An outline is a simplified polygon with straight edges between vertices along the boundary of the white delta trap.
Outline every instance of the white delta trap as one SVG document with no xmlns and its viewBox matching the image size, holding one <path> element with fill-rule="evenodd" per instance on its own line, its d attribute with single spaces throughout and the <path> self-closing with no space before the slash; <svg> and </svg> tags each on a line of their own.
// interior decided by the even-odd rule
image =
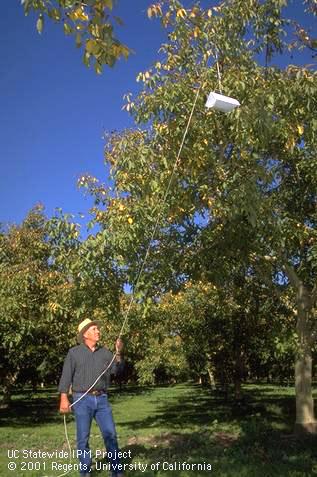
<svg viewBox="0 0 317 477">
<path fill-rule="evenodd" d="M 225 112 L 229 112 L 236 108 L 240 106 L 240 102 L 237 100 L 233 98 L 220 94 L 214 92 L 210 92 L 210 93 L 205 104 L 206 108 L 213 108 L 220 111 Z"/>
</svg>

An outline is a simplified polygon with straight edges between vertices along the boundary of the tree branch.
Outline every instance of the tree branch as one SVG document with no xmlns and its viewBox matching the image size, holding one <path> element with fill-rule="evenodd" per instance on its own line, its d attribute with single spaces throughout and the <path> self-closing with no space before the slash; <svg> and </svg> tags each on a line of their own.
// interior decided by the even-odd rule
<svg viewBox="0 0 317 477">
<path fill-rule="evenodd" d="M 298 288 L 301 283 L 301 281 L 295 271 L 294 267 L 292 267 L 285 259 L 284 266 L 285 270 L 288 277 L 291 283 L 294 288 Z"/>
<path fill-rule="evenodd" d="M 317 281 L 312 290 L 311 296 L 312 302 L 312 306 L 314 306 L 316 304 L 317 298 Z"/>
<path fill-rule="evenodd" d="M 254 257 L 256 258 L 252 261 L 255 268 L 259 273 L 264 284 L 268 286 L 269 288 L 273 288 L 274 294 L 275 294 L 277 298 L 281 298 L 282 294 L 282 293 L 273 282 L 272 277 L 268 271 L 266 270 L 259 264 L 258 257 Z M 267 261 L 274 261 L 274 257 L 262 257 Z"/>
</svg>

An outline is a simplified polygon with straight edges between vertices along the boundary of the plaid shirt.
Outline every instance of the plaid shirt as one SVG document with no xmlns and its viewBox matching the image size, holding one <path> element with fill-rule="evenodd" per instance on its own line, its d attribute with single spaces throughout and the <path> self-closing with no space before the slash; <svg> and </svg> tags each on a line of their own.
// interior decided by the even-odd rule
<svg viewBox="0 0 317 477">
<path fill-rule="evenodd" d="M 103 346 L 98 347 L 93 351 L 83 343 L 70 349 L 64 361 L 63 369 L 58 388 L 59 393 L 68 393 L 71 385 L 72 387 L 72 392 L 84 392 L 89 389 L 98 376 L 105 370 L 110 363 L 113 357 L 113 353 Z M 110 383 L 110 375 L 121 375 L 124 367 L 123 361 L 118 362 L 115 360 L 109 369 L 97 382 L 92 390 L 107 390 Z"/>
</svg>

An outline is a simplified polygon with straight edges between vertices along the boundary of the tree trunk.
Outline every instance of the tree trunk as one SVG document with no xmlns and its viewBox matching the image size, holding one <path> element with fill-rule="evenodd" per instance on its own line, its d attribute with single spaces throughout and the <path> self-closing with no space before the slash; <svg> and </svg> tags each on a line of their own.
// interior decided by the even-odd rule
<svg viewBox="0 0 317 477">
<path fill-rule="evenodd" d="M 214 375 L 211 367 L 209 365 L 207 369 L 209 377 L 210 385 L 213 390 L 217 387 L 216 386 Z"/>
<path fill-rule="evenodd" d="M 0 408 L 2 409 L 6 409 L 10 407 L 11 401 L 11 389 L 9 386 L 5 385 L 4 385 L 2 389 L 3 394 L 2 398 L 0 402 Z"/>
<path fill-rule="evenodd" d="M 2 394 L 3 394 L 2 398 L 0 402 L 0 407 L 3 408 L 7 408 L 10 406 L 11 402 L 12 391 L 18 375 L 18 371 L 14 373 L 10 373 L 5 376 L 4 377 L 4 381 L 2 387 Z"/>
<path fill-rule="evenodd" d="M 207 358 L 207 370 L 209 378 L 209 383 L 212 390 L 215 390 L 216 388 L 216 384 L 214 374 L 214 367 L 212 357 L 213 356 L 209 353 L 206 354 Z"/>
<path fill-rule="evenodd" d="M 237 401 L 241 400 L 242 396 L 242 368 L 243 370 L 242 355 L 240 351 L 236 354 L 235 366 L 234 373 L 234 397 Z"/>
<path fill-rule="evenodd" d="M 314 412 L 314 403 L 312 395 L 312 336 L 310 327 L 309 314 L 311 311 L 310 301 L 311 303 L 309 292 L 301 282 L 298 287 L 297 298 L 297 323 L 298 345 L 295 366 L 295 381 L 296 403 L 296 415 L 295 434 L 311 433 L 315 433 L 317 429 Z"/>
<path fill-rule="evenodd" d="M 240 335 L 239 337 L 238 332 L 235 341 L 235 345 L 234 354 L 235 358 L 234 363 L 234 373 L 233 377 L 234 385 L 234 397 L 237 401 L 241 400 L 242 396 L 242 383 L 244 368 L 244 363 L 243 352 L 241 348 L 240 339 Z"/>
<path fill-rule="evenodd" d="M 295 380 L 296 402 L 296 414 L 295 433 L 315 433 L 317 429 L 314 413 L 314 401 L 313 401 L 311 385 L 312 379 L 312 363 L 311 350 L 302 348 L 298 353 L 295 365 Z"/>
</svg>

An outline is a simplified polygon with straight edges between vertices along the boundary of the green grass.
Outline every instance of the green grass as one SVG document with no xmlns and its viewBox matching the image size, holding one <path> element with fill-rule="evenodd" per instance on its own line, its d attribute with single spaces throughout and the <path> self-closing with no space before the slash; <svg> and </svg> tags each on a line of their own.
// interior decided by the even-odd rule
<svg viewBox="0 0 317 477">
<path fill-rule="evenodd" d="M 211 475 L 217 477 L 306 477 L 317 476 L 317 440 L 314 436 L 298 442 L 292 435 L 295 406 L 293 388 L 266 385 L 248 385 L 244 387 L 244 401 L 238 405 L 219 394 L 192 384 L 186 384 L 169 387 L 127 388 L 122 392 L 112 391 L 110 397 L 112 404 L 121 450 L 130 452 L 131 457 L 122 462 L 133 465 L 148 464 L 144 472 L 138 468 L 126 472 L 127 477 L 164 477 L 190 477 Z M 8 459 L 8 451 L 28 449 L 46 451 L 67 451 L 62 418 L 57 411 L 57 395 L 52 388 L 33 395 L 29 393 L 15 395 L 11 410 L 0 410 L 0 477 L 31 477 L 58 476 L 64 472 L 51 470 L 52 461 L 68 464 L 68 459 L 23 459 L 29 463 L 30 470 L 21 470 L 21 460 Z M 92 428 L 90 444 L 93 451 L 104 449 L 98 428 L 94 423 Z M 67 418 L 71 446 L 75 449 L 75 430 L 73 416 Z M 205 464 L 205 470 L 182 470 L 177 467 L 184 462 L 191 464 Z M 18 466 L 17 471 L 8 471 L 7 464 L 14 460 Z M 172 469 L 163 470 L 162 462 L 177 463 Z M 107 471 L 93 472 L 94 477 L 103 477 L 108 475 Z M 41 462 L 42 470 L 32 470 L 35 461 Z M 150 465 L 160 462 L 158 470 L 151 470 Z M 70 471 L 69 477 L 78 476 L 77 471 Z M 44 460 L 46 464 L 46 470 L 42 469 Z M 211 465 L 212 471 L 208 470 L 207 464 Z M 71 464 L 76 464 L 77 460 L 73 459 Z"/>
</svg>

